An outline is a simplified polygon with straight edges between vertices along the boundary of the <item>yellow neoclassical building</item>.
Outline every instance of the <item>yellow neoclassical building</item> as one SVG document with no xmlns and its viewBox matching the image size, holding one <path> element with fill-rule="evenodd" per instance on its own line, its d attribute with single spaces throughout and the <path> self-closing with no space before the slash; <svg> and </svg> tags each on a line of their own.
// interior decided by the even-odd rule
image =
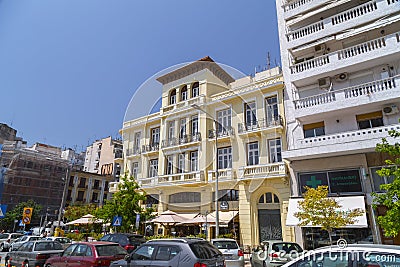
<svg viewBox="0 0 400 267">
<path fill-rule="evenodd" d="M 155 207 L 158 213 L 170 210 L 189 219 L 199 214 L 205 215 L 211 221 L 216 217 L 216 209 L 215 200 L 218 199 L 219 234 L 233 234 L 243 246 L 254 246 L 263 240 L 274 239 L 294 240 L 294 230 L 285 226 L 288 199 L 290 194 L 287 169 L 280 152 L 286 147 L 283 99 L 284 82 L 279 68 L 273 68 L 236 80 L 210 57 L 206 57 L 156 78 L 162 85 L 162 103 L 159 111 L 137 118 L 124 121 L 121 131 L 124 150 L 123 164 L 124 170 L 134 177 L 148 196 L 147 204 Z M 195 234 L 202 230 L 200 226 L 192 225 L 177 225 L 172 229 L 180 234 Z M 210 223 L 209 237 L 215 236 L 215 225 Z M 111 183 L 110 191 L 117 190 L 117 183 Z M 155 234 L 162 234 L 164 230 L 160 227 Z M 216 186 L 219 190 L 216 198 Z"/>
</svg>

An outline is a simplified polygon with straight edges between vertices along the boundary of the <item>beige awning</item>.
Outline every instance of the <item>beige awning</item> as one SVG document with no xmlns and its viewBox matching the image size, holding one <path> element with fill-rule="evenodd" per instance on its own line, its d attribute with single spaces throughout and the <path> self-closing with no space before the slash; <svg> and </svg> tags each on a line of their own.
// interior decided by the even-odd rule
<svg viewBox="0 0 400 267">
<path fill-rule="evenodd" d="M 227 226 L 230 221 L 236 216 L 238 215 L 239 211 L 219 211 L 219 225 L 222 226 Z M 207 215 L 208 222 L 209 221 L 216 221 L 216 213 L 215 211 Z"/>
<path fill-rule="evenodd" d="M 342 210 L 351 210 L 357 208 L 363 211 L 363 215 L 357 218 L 356 222 L 352 225 L 348 225 L 345 227 L 364 228 L 368 227 L 368 221 L 367 223 L 365 204 L 364 196 L 349 196 L 347 197 L 335 197 L 341 207 Z M 288 212 L 286 222 L 286 226 L 297 226 L 300 222 L 298 218 L 293 215 L 299 211 L 298 201 L 304 200 L 301 197 L 296 199 L 289 199 Z"/>
</svg>

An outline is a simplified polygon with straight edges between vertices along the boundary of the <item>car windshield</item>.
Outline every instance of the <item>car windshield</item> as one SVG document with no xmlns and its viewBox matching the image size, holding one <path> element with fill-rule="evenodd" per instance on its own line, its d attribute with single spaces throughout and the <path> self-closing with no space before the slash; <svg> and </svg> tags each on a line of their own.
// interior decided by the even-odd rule
<svg viewBox="0 0 400 267">
<path fill-rule="evenodd" d="M 272 246 L 272 250 L 277 251 L 284 251 L 289 252 L 294 251 L 301 252 L 303 251 L 301 247 L 297 244 L 295 243 L 291 243 L 284 242 L 280 243 L 274 243 Z"/>
<path fill-rule="evenodd" d="M 197 258 L 202 259 L 208 259 L 218 257 L 216 256 L 221 255 L 221 252 L 209 243 L 207 242 L 197 242 L 189 245 L 191 249 Z"/>
<path fill-rule="evenodd" d="M 117 244 L 112 244 L 108 245 L 100 245 L 96 246 L 97 254 L 100 256 L 111 256 L 124 254 L 128 254 L 127 251 Z"/>
<path fill-rule="evenodd" d="M 10 234 L 0 234 L 0 239 L 8 239 L 9 235 Z"/>
<path fill-rule="evenodd" d="M 234 241 L 230 241 L 224 240 L 226 241 L 214 241 L 213 244 L 214 245 L 219 249 L 238 249 L 238 246 L 236 242 Z"/>
</svg>

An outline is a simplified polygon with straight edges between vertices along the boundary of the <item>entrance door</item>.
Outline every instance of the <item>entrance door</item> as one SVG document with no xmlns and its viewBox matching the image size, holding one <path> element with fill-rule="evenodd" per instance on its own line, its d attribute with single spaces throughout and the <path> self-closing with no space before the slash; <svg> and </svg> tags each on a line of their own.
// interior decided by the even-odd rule
<svg viewBox="0 0 400 267">
<path fill-rule="evenodd" d="M 279 209 L 260 209 L 258 210 L 259 232 L 260 242 L 266 240 L 282 240 L 281 214 Z"/>
</svg>

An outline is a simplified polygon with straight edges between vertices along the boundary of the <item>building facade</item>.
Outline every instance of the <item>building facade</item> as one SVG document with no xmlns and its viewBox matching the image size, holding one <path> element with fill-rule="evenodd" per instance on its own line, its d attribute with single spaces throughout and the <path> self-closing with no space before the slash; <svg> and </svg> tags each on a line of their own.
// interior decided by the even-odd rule
<svg viewBox="0 0 400 267">
<path fill-rule="evenodd" d="M 220 226 L 220 234 L 233 233 L 243 246 L 259 244 L 260 240 L 282 238 L 286 240 L 294 240 L 294 232 L 291 227 L 285 227 L 287 204 L 289 197 L 289 186 L 286 165 L 282 162 L 281 152 L 286 145 L 283 100 L 283 78 L 279 68 L 270 69 L 255 75 L 235 80 L 210 58 L 206 57 L 157 78 L 162 85 L 162 104 L 159 112 L 124 122 L 121 132 L 123 140 L 125 170 L 137 181 L 148 197 L 148 204 L 152 205 L 160 213 L 169 209 L 182 215 L 199 214 L 216 216 L 215 193 L 218 185 L 218 197 L 219 217 L 224 218 L 226 225 Z M 116 192 L 118 183 L 110 183 L 110 192 Z M 216 233 L 211 226 L 210 237 Z M 216 183 L 216 173 L 218 173 L 218 183 Z"/>
<path fill-rule="evenodd" d="M 107 137 L 96 141 L 91 145 L 87 147 L 86 152 L 84 166 L 83 171 L 103 175 L 109 175 L 113 176 L 115 181 L 119 181 L 120 171 L 121 169 L 120 164 L 122 157 L 122 144 L 121 140 L 112 139 L 111 137 Z"/>
<path fill-rule="evenodd" d="M 390 182 L 390 177 L 380 178 L 375 172 L 385 164 L 382 155 L 375 152 L 376 145 L 384 137 L 388 137 L 388 131 L 400 129 L 399 119 L 400 95 L 400 15 L 400 6 L 397 0 L 348 1 L 298 0 L 290 1 L 276 0 L 283 73 L 286 85 L 285 94 L 285 107 L 287 126 L 287 150 L 283 152 L 283 156 L 289 163 L 291 190 L 287 225 L 294 225 L 298 223 L 293 215 L 297 208 L 296 198 L 300 198 L 306 186 L 328 185 L 330 196 L 337 196 L 342 205 L 365 210 L 366 214 L 353 225 L 335 232 L 336 236 L 345 238 L 352 242 L 358 242 L 371 237 L 378 243 L 398 244 L 399 240 L 384 238 L 381 230 L 376 223 L 377 213 L 371 207 L 371 192 L 380 192 L 380 184 Z M 325 244 L 326 236 L 316 228 L 296 227 L 296 239 L 308 249 Z"/>
<path fill-rule="evenodd" d="M 11 127 L 6 124 L 0 123 L 0 144 L 3 144 L 4 140 L 13 141 L 17 138 L 16 137 L 17 130 Z"/>
</svg>

